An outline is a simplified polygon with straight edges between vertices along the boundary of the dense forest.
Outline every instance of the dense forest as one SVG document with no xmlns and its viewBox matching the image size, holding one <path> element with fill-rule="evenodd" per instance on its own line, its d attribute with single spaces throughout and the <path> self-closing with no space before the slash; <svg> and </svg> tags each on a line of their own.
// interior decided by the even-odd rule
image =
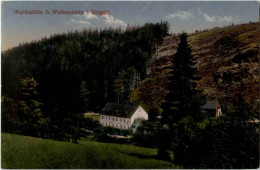
<svg viewBox="0 0 260 170">
<path fill-rule="evenodd" d="M 65 140 L 66 136 L 75 134 L 77 130 L 79 115 L 88 111 L 100 112 L 103 106 L 108 102 L 118 102 L 119 99 L 126 102 L 130 92 L 129 88 L 135 75 L 138 75 L 141 80 L 145 78 L 146 74 L 146 63 L 155 52 L 157 47 L 162 44 L 163 38 L 167 35 L 169 27 L 168 22 L 163 22 L 154 24 L 148 23 L 143 26 L 128 27 L 126 30 L 116 29 L 92 30 L 76 31 L 50 36 L 50 38 L 43 38 L 40 41 L 23 44 L 2 53 L 2 99 L 3 131 L 14 131 L 16 126 L 11 123 L 16 120 L 24 125 L 21 131 L 26 134 L 35 135 L 37 134 L 35 126 L 48 132 L 44 137 L 54 138 Z M 34 125 L 36 121 L 39 125 Z"/>
</svg>

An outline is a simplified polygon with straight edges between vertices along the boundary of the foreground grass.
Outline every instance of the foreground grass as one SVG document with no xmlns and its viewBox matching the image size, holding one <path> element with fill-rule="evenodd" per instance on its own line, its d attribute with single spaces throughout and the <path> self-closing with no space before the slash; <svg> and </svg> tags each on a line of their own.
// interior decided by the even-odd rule
<svg viewBox="0 0 260 170">
<path fill-rule="evenodd" d="M 65 168 L 84 169 L 101 168 L 126 168 L 130 169 L 140 168 L 144 169 L 155 168 L 180 168 L 169 162 L 161 161 L 154 158 L 156 154 L 157 150 L 153 149 L 131 146 L 133 145 L 110 144 L 87 141 L 80 141 L 79 144 L 49 140 L 5 133 L 2 133 L 2 142 L 1 144 L 2 152 L 1 156 L 2 168 L 21 168 L 25 169 L 32 168 L 40 168 L 49 169 L 54 168 L 58 169 Z"/>
</svg>

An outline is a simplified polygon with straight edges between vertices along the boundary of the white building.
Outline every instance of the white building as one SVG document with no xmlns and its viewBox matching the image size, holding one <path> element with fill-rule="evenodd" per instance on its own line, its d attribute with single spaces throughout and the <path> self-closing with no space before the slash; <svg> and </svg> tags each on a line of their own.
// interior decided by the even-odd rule
<svg viewBox="0 0 260 170">
<path fill-rule="evenodd" d="M 99 120 L 101 125 L 105 126 L 109 126 L 120 129 L 130 129 L 132 126 L 135 120 L 139 119 L 148 120 L 148 115 L 143 108 L 139 105 L 129 105 L 113 103 L 107 103 L 105 107 L 103 109 L 103 113 L 100 114 L 100 116 Z"/>
</svg>

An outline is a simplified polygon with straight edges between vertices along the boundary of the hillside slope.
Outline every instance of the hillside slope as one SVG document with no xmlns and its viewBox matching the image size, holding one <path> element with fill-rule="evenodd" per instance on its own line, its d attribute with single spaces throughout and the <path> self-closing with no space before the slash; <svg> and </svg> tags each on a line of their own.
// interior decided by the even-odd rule
<svg viewBox="0 0 260 170">
<path fill-rule="evenodd" d="M 109 144 L 96 142 L 82 141 L 78 144 L 43 139 L 17 135 L 2 133 L 1 150 L 1 160 L 2 168 L 9 169 L 40 169 L 38 168 L 45 169 L 71 169 L 69 168 L 78 169 L 89 169 L 114 168 L 112 169 L 121 168 L 133 169 L 140 168 L 138 169 L 171 168 L 180 168 L 169 162 L 161 161 L 154 158 L 157 152 L 156 149 L 143 148 L 130 145 L 114 144 Z"/>
<path fill-rule="evenodd" d="M 191 47 L 193 56 L 196 58 L 197 62 L 198 73 L 201 78 L 198 84 L 198 88 L 202 90 L 208 100 L 219 100 L 223 105 L 232 103 L 235 95 L 241 92 L 241 87 L 242 89 L 247 101 L 253 105 L 257 100 L 259 96 L 259 69 L 258 58 L 259 44 L 259 23 L 250 23 L 220 28 L 216 28 L 206 31 L 194 33 L 189 35 L 188 40 Z M 172 57 L 176 52 L 178 46 L 179 40 L 177 35 L 165 37 L 163 45 L 158 49 L 156 53 L 147 64 L 147 78 L 140 87 L 133 92 L 132 97 L 132 101 L 138 101 L 149 107 L 156 107 L 160 108 L 160 104 L 167 93 L 167 83 L 170 69 L 169 68 L 172 64 Z M 145 90 L 149 92 L 144 93 Z"/>
</svg>

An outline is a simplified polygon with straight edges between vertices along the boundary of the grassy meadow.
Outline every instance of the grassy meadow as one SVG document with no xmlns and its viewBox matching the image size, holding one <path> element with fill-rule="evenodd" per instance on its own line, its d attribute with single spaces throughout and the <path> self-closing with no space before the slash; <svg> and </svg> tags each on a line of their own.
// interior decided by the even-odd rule
<svg viewBox="0 0 260 170">
<path fill-rule="evenodd" d="M 91 118 L 91 119 L 99 121 L 99 115 L 84 115 L 85 118 Z"/>
<path fill-rule="evenodd" d="M 2 146 L 1 158 L 2 168 L 14 169 L 19 168 L 27 169 L 31 168 L 58 169 L 66 168 L 71 169 L 82 169 L 105 168 L 129 168 L 133 169 L 140 168 L 144 169 L 175 168 L 181 168 L 169 162 L 157 160 L 155 158 L 157 151 L 156 149 L 138 147 L 130 145 L 116 144 L 111 144 L 80 140 L 78 144 L 49 140 L 25 136 L 10 134 L 6 133 L 2 133 L 1 148 Z"/>
</svg>

